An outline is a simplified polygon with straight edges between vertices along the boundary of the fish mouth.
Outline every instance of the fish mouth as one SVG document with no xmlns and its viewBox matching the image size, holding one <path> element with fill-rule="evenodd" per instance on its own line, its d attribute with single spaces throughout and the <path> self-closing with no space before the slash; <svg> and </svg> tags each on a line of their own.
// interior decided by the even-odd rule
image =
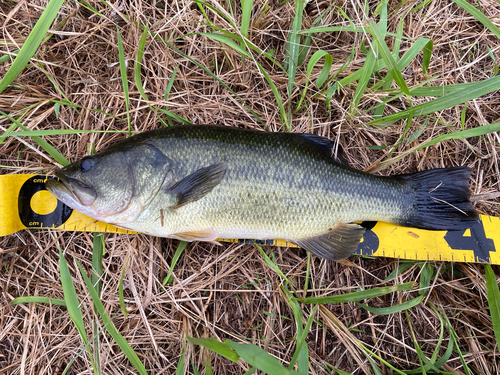
<svg viewBox="0 0 500 375">
<path fill-rule="evenodd" d="M 87 207 L 91 205 L 96 200 L 96 193 L 93 188 L 80 180 L 62 175 L 63 174 L 56 173 L 57 179 L 47 180 L 45 185 L 48 191 L 65 204 L 75 209 L 81 208 L 82 206 Z"/>
</svg>

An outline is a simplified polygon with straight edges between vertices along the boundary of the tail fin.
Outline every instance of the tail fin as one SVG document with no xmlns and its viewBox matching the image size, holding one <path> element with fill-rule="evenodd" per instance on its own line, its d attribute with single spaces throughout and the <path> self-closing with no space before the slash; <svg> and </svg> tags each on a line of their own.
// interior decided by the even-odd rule
<svg viewBox="0 0 500 375">
<path fill-rule="evenodd" d="M 478 215 L 469 199 L 470 195 L 469 187 L 470 169 L 466 167 L 451 168 L 437 169 L 397 176 L 405 180 L 409 207 L 407 214 L 400 224 L 406 226 L 434 230 L 462 230 L 472 227 L 477 220 Z"/>
</svg>

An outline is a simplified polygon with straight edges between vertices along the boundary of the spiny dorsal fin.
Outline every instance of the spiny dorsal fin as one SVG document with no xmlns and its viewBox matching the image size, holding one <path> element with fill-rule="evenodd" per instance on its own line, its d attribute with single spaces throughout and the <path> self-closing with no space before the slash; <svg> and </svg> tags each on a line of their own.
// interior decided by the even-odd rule
<svg viewBox="0 0 500 375">
<path fill-rule="evenodd" d="M 216 164 L 197 170 L 168 188 L 167 192 L 175 197 L 177 201 L 171 208 L 175 209 L 189 203 L 197 201 L 210 192 L 219 184 L 224 176 L 226 169 L 224 164 Z"/>
<path fill-rule="evenodd" d="M 320 257 L 330 260 L 338 260 L 347 258 L 356 250 L 365 230 L 364 228 L 357 224 L 350 224 L 340 223 L 330 231 L 322 235 L 298 240 L 290 240 L 295 244 L 304 249 L 311 252 Z"/>
<path fill-rule="evenodd" d="M 326 152 L 326 153 L 338 163 L 342 164 L 349 167 L 349 164 L 345 158 L 342 147 L 338 144 L 336 155 L 334 155 L 335 149 L 335 142 L 325 137 L 313 134 L 301 133 L 302 134 L 297 134 L 297 136 L 319 148 Z"/>
</svg>

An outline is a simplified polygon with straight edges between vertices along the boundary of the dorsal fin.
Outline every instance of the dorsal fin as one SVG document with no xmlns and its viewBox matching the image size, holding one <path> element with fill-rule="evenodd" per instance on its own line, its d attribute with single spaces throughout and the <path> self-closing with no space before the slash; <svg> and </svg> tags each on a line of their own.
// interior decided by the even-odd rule
<svg viewBox="0 0 500 375">
<path fill-rule="evenodd" d="M 320 148 L 324 151 L 337 162 L 346 166 L 350 166 L 346 160 L 343 155 L 343 150 L 341 146 L 337 144 L 337 155 L 334 154 L 335 148 L 336 147 L 335 142 L 325 137 L 313 134 L 306 134 L 308 133 L 298 134 L 297 132 L 297 136 L 311 144 Z"/>
</svg>

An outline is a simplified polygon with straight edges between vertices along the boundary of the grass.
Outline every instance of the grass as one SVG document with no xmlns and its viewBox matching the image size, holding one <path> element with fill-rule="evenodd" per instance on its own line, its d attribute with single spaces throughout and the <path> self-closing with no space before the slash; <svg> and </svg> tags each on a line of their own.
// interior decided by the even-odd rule
<svg viewBox="0 0 500 375">
<path fill-rule="evenodd" d="M 1 174 L 54 171 L 96 149 L 101 150 L 129 134 L 178 123 L 214 123 L 272 131 L 313 132 L 339 141 L 351 166 L 387 175 L 447 166 L 468 165 L 472 171 L 471 185 L 478 211 L 498 217 L 499 88 L 500 33 L 497 24 L 500 5 L 450 0 L 393 3 L 298 1 L 232 0 L 109 3 L 95 0 L 72 2 L 38 0 L 17 6 L 12 2 L 0 2 L 0 135 Z M 140 235 L 105 235 L 82 233 L 27 231 L 0 239 L 0 374 L 83 373 L 249 374 L 256 373 L 374 374 L 397 373 L 494 374 L 500 343 L 498 266 L 436 262 L 402 262 L 392 259 L 355 257 L 344 263 L 325 262 L 296 249 L 262 248 L 249 244 L 217 245 L 166 240 Z"/>
</svg>

